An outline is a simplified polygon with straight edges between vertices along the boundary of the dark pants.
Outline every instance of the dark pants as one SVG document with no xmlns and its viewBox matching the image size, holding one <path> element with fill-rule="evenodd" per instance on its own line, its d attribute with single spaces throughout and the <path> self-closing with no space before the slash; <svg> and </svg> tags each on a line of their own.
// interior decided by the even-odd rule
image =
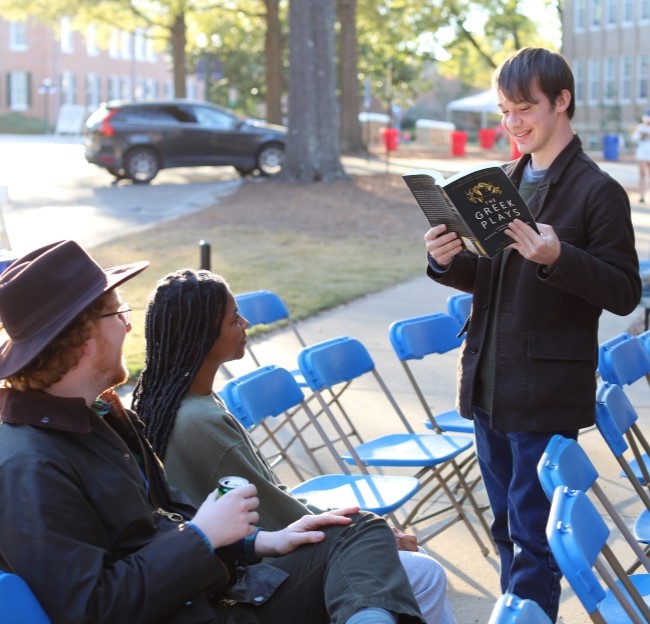
<svg viewBox="0 0 650 624">
<path fill-rule="evenodd" d="M 265 624 L 345 623 L 352 614 L 364 607 L 376 607 L 385 609 L 399 616 L 400 624 L 422 622 L 417 604 L 397 552 L 393 533 L 384 520 L 372 514 L 365 513 L 355 516 L 355 522 L 348 526 L 325 527 L 326 539 L 320 543 L 303 546 L 287 556 L 264 560 L 291 574 L 266 603 L 258 607 L 239 604 L 229 609 L 235 622 L 257 622 Z"/>
<path fill-rule="evenodd" d="M 551 505 L 538 480 L 537 465 L 551 437 L 556 434 L 577 440 L 577 431 L 533 433 L 495 431 L 489 427 L 489 415 L 475 407 L 474 416 L 475 435 L 478 459 L 494 519 L 491 529 L 499 553 L 501 568 L 501 591 L 514 593 L 520 597 L 534 600 L 544 609 L 551 620 L 556 621 L 559 607 L 561 574 L 549 548 L 546 536 L 546 526 Z"/>
</svg>

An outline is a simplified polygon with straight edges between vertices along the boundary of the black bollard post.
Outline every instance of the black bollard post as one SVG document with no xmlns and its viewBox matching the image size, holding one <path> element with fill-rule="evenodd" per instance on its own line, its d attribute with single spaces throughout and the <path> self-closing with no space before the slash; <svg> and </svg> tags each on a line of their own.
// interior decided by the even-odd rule
<svg viewBox="0 0 650 624">
<path fill-rule="evenodd" d="M 199 243 L 200 251 L 200 269 L 205 270 L 211 270 L 210 252 L 210 244 L 202 239 Z"/>
</svg>

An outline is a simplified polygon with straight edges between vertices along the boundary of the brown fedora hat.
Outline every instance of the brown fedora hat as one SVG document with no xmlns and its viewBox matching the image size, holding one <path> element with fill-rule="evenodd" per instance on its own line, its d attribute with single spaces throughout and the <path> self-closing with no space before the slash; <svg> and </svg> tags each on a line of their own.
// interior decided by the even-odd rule
<svg viewBox="0 0 650 624">
<path fill-rule="evenodd" d="M 79 244 L 70 240 L 64 240 L 39 248 L 16 260 L 0 275 L 0 320 L 8 338 L 0 347 L 0 380 L 17 373 L 30 362 L 79 314 L 98 297 L 141 272 L 150 264 L 147 260 L 103 270 Z"/>
</svg>

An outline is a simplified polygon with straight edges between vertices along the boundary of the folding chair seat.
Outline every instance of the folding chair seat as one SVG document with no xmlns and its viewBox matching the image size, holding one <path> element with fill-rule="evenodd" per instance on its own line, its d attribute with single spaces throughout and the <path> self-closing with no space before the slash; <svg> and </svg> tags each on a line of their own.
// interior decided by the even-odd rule
<svg viewBox="0 0 650 624">
<path fill-rule="evenodd" d="M 632 535 L 623 518 L 598 482 L 599 474 L 584 450 L 575 440 L 556 435 L 550 440 L 537 466 L 537 470 L 541 485 L 548 498 L 552 500 L 556 488 L 560 486 L 587 493 L 591 491 L 610 517 L 637 557 L 636 563 L 627 569 L 629 574 L 641 564 L 650 574 L 650 559 L 638 543 L 650 544 L 650 512 L 647 508 L 643 510 L 637 521 L 637 536 Z M 642 535 L 638 534 L 638 528 L 647 532 Z"/>
<path fill-rule="evenodd" d="M 342 474 L 321 474 L 291 489 L 293 494 L 322 509 L 337 508 L 357 505 L 361 508 L 382 515 L 390 514 L 412 498 L 419 489 L 418 478 L 407 476 L 353 474 L 335 452 L 331 454 Z M 248 427 L 270 417 L 275 417 L 299 407 L 307 413 L 318 428 L 318 420 L 304 399 L 303 392 L 290 372 L 271 364 L 231 380 L 224 386 L 221 395 L 232 414 Z"/>
<path fill-rule="evenodd" d="M 0 571 L 0 622 L 11 624 L 50 624 L 50 620 L 28 585 L 21 577 L 15 574 Z"/>
<path fill-rule="evenodd" d="M 530 599 L 522 599 L 511 593 L 505 593 L 497 600 L 490 617 L 488 624 L 552 624 L 550 619 L 538 604 L 534 601 Z"/>
<path fill-rule="evenodd" d="M 337 418 L 332 409 L 322 397 L 321 392 L 327 390 L 337 393 L 340 402 L 343 392 L 350 394 L 351 382 L 362 379 L 373 379 L 380 391 L 372 397 L 381 401 L 398 417 L 400 432 L 388 434 L 354 446 L 355 453 L 343 452 L 343 459 L 350 464 L 355 464 L 361 469 L 371 466 L 419 468 L 415 476 L 422 480 L 422 487 L 432 485 L 407 516 L 404 524 L 413 526 L 430 519 L 442 510 L 429 515 L 420 513 L 423 505 L 434 502 L 434 494 L 444 493 L 443 497 L 447 505 L 443 511 L 455 511 L 451 519 L 425 536 L 419 536 L 423 543 L 457 521 L 463 521 L 484 554 L 488 551 L 474 528 L 463 503 L 468 500 L 491 542 L 492 538 L 486 521 L 456 461 L 458 457 L 473 447 L 472 439 L 466 436 L 430 433 L 416 434 L 382 378 L 379 374 L 369 353 L 360 341 L 344 336 L 308 346 L 299 353 L 298 362 L 307 383 L 319 401 L 323 412 L 327 414 L 333 426 L 337 428 Z M 388 414 L 382 407 L 381 424 L 387 423 Z M 339 425 L 336 434 L 345 438 Z M 460 498 L 453 492 L 457 488 Z"/>
<path fill-rule="evenodd" d="M 638 415 L 621 386 L 616 384 L 602 383 L 597 390 L 597 398 L 596 425 L 620 464 L 625 476 L 629 478 L 637 491 L 643 491 L 646 497 L 648 496 L 641 486 L 650 484 L 650 447 L 647 440 L 638 425 Z M 634 456 L 629 459 L 624 455 L 629 448 Z"/>
<path fill-rule="evenodd" d="M 471 313 L 471 309 L 473 298 L 472 294 L 460 292 L 462 293 L 455 293 L 449 296 L 446 301 L 447 307 L 447 313 L 455 319 L 459 323 L 460 329 L 464 327 Z"/>
<path fill-rule="evenodd" d="M 584 492 L 559 486 L 554 493 L 546 532 L 549 545 L 559 567 L 593 622 L 612 624 L 624 623 L 647 624 L 650 620 L 650 608 L 646 602 L 650 600 L 650 574 L 640 574 L 628 575 L 607 543 L 610 532 L 596 508 Z M 602 580 L 607 589 L 601 585 Z"/>
<path fill-rule="evenodd" d="M 415 360 L 422 360 L 427 356 L 435 354 L 444 354 L 456 349 L 462 344 L 463 340 L 459 336 L 462 326 L 450 315 L 443 313 L 434 313 L 398 320 L 392 323 L 389 328 L 389 340 L 400 362 L 427 417 L 426 425 L 439 432 L 447 431 L 472 434 L 474 432 L 473 421 L 465 419 L 454 409 L 434 414 L 409 362 Z"/>
</svg>

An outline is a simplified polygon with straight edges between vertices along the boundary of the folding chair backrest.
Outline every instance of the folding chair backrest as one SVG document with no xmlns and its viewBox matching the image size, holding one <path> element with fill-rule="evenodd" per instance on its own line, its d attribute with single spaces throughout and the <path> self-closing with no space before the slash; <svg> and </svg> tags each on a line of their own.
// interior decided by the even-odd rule
<svg viewBox="0 0 650 624">
<path fill-rule="evenodd" d="M 555 489 L 547 527 L 547 539 L 557 564 L 586 610 L 590 614 L 597 610 L 606 593 L 593 570 L 593 566 L 599 553 L 606 542 L 610 531 L 597 511 L 581 491 L 559 487 Z"/>
<path fill-rule="evenodd" d="M 446 353 L 460 346 L 463 340 L 457 336 L 461 330 L 461 326 L 456 319 L 446 313 L 435 313 L 398 320 L 392 323 L 389 328 L 389 337 L 394 350 L 398 358 L 402 361 L 412 359 L 421 359 L 428 355 Z"/>
<path fill-rule="evenodd" d="M 598 371 L 604 381 L 620 385 L 630 385 L 650 373 L 650 355 L 639 338 L 628 333 L 622 333 L 599 345 L 599 356 Z"/>
<path fill-rule="evenodd" d="M 551 500 L 557 486 L 564 486 L 585 492 L 591 488 L 598 478 L 598 473 L 581 446 L 574 440 L 558 435 L 554 435 L 549 442 L 538 464 L 537 470 L 541 485 L 549 500 Z"/>
<path fill-rule="evenodd" d="M 14 574 L 0 571 L 0 622 L 11 624 L 50 624 L 50 620 L 26 582 L 20 577 Z"/>
<path fill-rule="evenodd" d="M 489 620 L 487 624 L 551 624 L 551 620 L 538 604 L 534 601 L 529 599 L 522 599 L 511 593 L 504 593 L 496 602 Z"/>
<path fill-rule="evenodd" d="M 306 382 L 312 391 L 320 391 L 344 382 L 348 382 L 374 370 L 375 366 L 374 361 L 365 347 L 359 340 L 344 336 L 335 338 L 311 345 L 300 352 L 298 356 L 299 367 L 303 374 Z"/>
<path fill-rule="evenodd" d="M 648 619 L 638 613 L 638 609 L 621 590 L 620 583 L 624 584 L 627 591 L 634 601 L 648 611 L 633 579 L 642 579 L 643 594 L 647 595 L 647 574 L 628 576 L 607 543 L 610 532 L 595 506 L 582 491 L 559 487 L 554 491 L 546 532 L 549 545 L 556 561 L 566 579 L 587 611 L 595 621 L 629 621 L 621 618 L 623 608 L 633 622 L 644 623 Z M 618 617 L 610 620 L 601 612 L 605 609 Z M 603 580 L 609 591 L 604 590 L 599 578 Z M 594 613 L 603 615 L 600 619 L 594 619 Z M 607 567 L 602 560 L 601 553 L 608 562 Z M 621 608 L 612 604 L 613 599 L 617 601 Z"/>
<path fill-rule="evenodd" d="M 596 424 L 601 434 L 617 459 L 626 476 L 628 477 L 646 505 L 650 510 L 650 498 L 646 492 L 642 490 L 641 486 L 650 483 L 650 462 L 648 458 L 649 444 L 637 423 L 638 415 L 624 391 L 619 385 L 604 383 L 599 386 L 597 393 L 596 416 Z M 625 451 L 629 448 L 633 450 L 634 460 L 628 460 L 625 455 Z"/>
<path fill-rule="evenodd" d="M 263 324 L 271 324 L 289 318 L 289 311 L 281 298 L 274 292 L 267 290 L 257 290 L 234 295 L 240 314 L 246 318 L 252 326 Z"/>
<path fill-rule="evenodd" d="M 465 324 L 470 315 L 473 298 L 473 294 L 463 293 L 456 293 L 449 296 L 446 301 L 448 314 L 454 318 L 462 328 Z"/>
<path fill-rule="evenodd" d="M 596 422 L 598 429 L 615 456 L 620 459 L 628 448 L 624 435 L 628 430 L 638 419 L 637 413 L 620 385 L 608 383 L 599 384 L 597 392 L 596 415 Z"/>
<path fill-rule="evenodd" d="M 299 405 L 305 397 L 289 371 L 270 364 L 228 381 L 221 390 L 220 394 L 232 414 L 246 427 L 252 427 L 258 424 L 268 417 L 275 417 Z M 246 391 L 241 391 L 245 385 Z"/>
</svg>

